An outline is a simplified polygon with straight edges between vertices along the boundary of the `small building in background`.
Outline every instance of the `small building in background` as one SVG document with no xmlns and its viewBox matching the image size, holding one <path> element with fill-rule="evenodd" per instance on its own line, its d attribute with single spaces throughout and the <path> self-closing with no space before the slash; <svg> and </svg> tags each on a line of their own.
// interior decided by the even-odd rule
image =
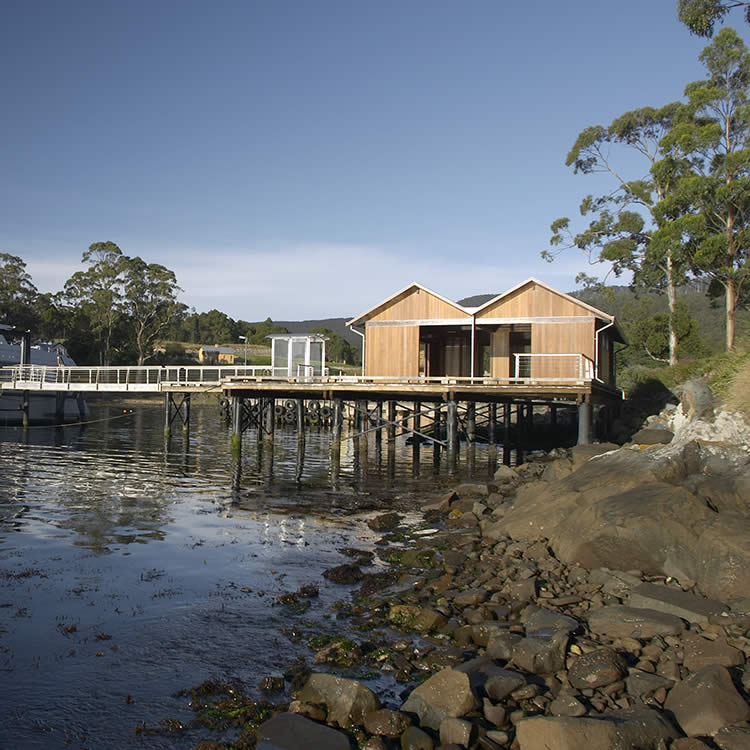
<svg viewBox="0 0 750 750">
<path fill-rule="evenodd" d="M 233 347 L 207 346 L 202 346 L 198 352 L 198 359 L 201 364 L 224 365 L 231 365 L 235 364 L 235 352 Z"/>
</svg>

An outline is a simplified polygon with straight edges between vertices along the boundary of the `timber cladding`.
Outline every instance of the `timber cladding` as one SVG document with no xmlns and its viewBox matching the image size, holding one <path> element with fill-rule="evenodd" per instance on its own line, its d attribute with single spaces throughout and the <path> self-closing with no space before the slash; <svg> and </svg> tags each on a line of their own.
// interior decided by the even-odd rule
<svg viewBox="0 0 750 750">
<path fill-rule="evenodd" d="M 366 329 L 365 371 L 370 376 L 414 377 L 419 371 L 419 326 L 379 327 L 367 327 Z"/>
<path fill-rule="evenodd" d="M 373 322 L 434 320 L 463 318 L 470 322 L 470 316 L 465 310 L 442 299 L 428 290 L 417 287 L 412 287 L 401 295 L 392 300 L 380 310 L 376 310 L 369 320 Z"/>
<path fill-rule="evenodd" d="M 487 318 L 527 318 L 579 316 L 583 314 L 590 314 L 589 309 L 580 303 L 552 291 L 533 282 L 508 294 L 478 311 L 477 316 L 477 321 Z"/>
</svg>

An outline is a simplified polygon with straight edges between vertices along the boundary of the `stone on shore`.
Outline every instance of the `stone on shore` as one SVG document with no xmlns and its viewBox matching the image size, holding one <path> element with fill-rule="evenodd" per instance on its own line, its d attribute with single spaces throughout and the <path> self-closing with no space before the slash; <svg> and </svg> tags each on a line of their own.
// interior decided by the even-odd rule
<svg viewBox="0 0 750 750">
<path fill-rule="evenodd" d="M 363 725 L 365 715 L 380 708 L 379 700 L 371 690 L 357 681 L 322 673 L 313 673 L 297 696 L 298 700 L 305 703 L 318 704 L 325 704 L 328 710 L 327 723 L 335 724 L 344 729 Z"/>
<path fill-rule="evenodd" d="M 608 750 L 660 750 L 668 741 L 678 737 L 679 733 L 661 712 L 645 708 L 621 711 L 590 718 L 550 717 L 537 717 L 521 720 L 517 726 L 517 737 L 520 750 L 580 750 L 584 748 Z"/>
<path fill-rule="evenodd" d="M 611 605 L 594 611 L 589 615 L 588 622 L 590 631 L 613 638 L 623 638 L 630 637 L 634 638 L 649 639 L 657 636 L 676 636 L 684 632 L 685 626 L 681 619 L 673 615 L 661 613 L 654 610 L 629 607 L 621 605 Z"/>
<path fill-rule="evenodd" d="M 707 623 L 711 616 L 719 615 L 728 608 L 723 603 L 715 600 L 703 598 L 677 588 L 649 583 L 642 583 L 631 591 L 628 604 L 633 607 L 650 609 L 674 615 L 693 623 Z"/>
<path fill-rule="evenodd" d="M 401 711 L 417 714 L 421 725 L 439 731 L 441 722 L 447 718 L 459 718 L 478 707 L 479 705 L 472 691 L 468 674 L 450 668 L 446 668 L 427 679 L 424 683 L 413 690 L 401 707 Z"/>
<path fill-rule="evenodd" d="M 672 712 L 683 731 L 688 735 L 712 735 L 723 727 L 750 719 L 750 707 L 738 692 L 727 669 L 719 665 L 710 665 L 693 674 L 685 680 L 676 684 L 669 693 L 664 705 L 665 709 Z"/>
<path fill-rule="evenodd" d="M 259 728 L 257 750 L 297 750 L 304 747 L 314 748 L 318 750 L 350 750 L 349 738 L 344 733 L 317 723 L 298 714 L 285 712 L 278 714 L 262 724 Z"/>
</svg>

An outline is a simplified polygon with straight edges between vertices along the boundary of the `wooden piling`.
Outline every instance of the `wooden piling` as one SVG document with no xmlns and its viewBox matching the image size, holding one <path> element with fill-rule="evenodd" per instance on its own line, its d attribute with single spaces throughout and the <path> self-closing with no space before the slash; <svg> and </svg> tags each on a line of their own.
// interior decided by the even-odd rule
<svg viewBox="0 0 750 750">
<path fill-rule="evenodd" d="M 511 409 L 512 407 L 510 402 L 505 402 L 503 405 L 503 464 L 510 467 L 511 461 Z"/>
<path fill-rule="evenodd" d="M 457 465 L 458 451 L 458 415 L 457 404 L 455 400 L 451 399 L 447 401 L 446 416 L 446 432 L 448 473 L 455 473 Z"/>
</svg>

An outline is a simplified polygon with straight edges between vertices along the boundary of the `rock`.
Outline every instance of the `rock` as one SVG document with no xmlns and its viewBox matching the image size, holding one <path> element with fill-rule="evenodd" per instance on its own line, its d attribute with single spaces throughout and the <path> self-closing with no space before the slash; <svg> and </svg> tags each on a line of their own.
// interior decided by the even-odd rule
<svg viewBox="0 0 750 750">
<path fill-rule="evenodd" d="M 515 690 L 520 687 L 526 685 L 526 678 L 520 673 L 510 670 L 501 669 L 487 680 L 484 686 L 484 689 L 490 699 L 494 701 L 499 702 L 503 700 Z"/>
<path fill-rule="evenodd" d="M 266 676 L 261 681 L 258 686 L 261 691 L 268 692 L 280 692 L 284 690 L 285 681 L 283 676 Z"/>
<path fill-rule="evenodd" d="M 579 750 L 583 748 L 614 750 L 659 750 L 679 734 L 664 715 L 655 710 L 641 708 L 621 711 L 590 718 L 550 717 L 535 717 L 522 720 L 517 724 L 517 737 L 520 750 Z"/>
<path fill-rule="evenodd" d="M 297 750 L 302 747 L 313 747 L 317 750 L 351 750 L 348 736 L 341 732 L 315 722 L 298 714 L 285 712 L 278 714 L 262 724 L 258 730 L 258 739 L 257 750 Z"/>
<path fill-rule="evenodd" d="M 614 443 L 605 442 L 607 443 L 596 443 L 573 446 L 570 451 L 573 464 L 575 469 L 579 468 L 594 457 L 617 450 L 621 447 Z"/>
<path fill-rule="evenodd" d="M 323 571 L 322 575 L 333 582 L 341 584 L 352 584 L 358 582 L 363 578 L 363 574 L 359 566 L 352 564 L 343 564 Z"/>
<path fill-rule="evenodd" d="M 491 701 L 487 698 L 483 698 L 483 713 L 486 720 L 498 727 L 502 727 L 505 722 L 506 718 L 506 709 L 500 705 L 493 705 Z"/>
<path fill-rule="evenodd" d="M 696 738 L 679 738 L 674 741 L 670 747 L 670 750 L 709 750 L 710 746 Z"/>
<path fill-rule="evenodd" d="M 551 610 L 539 607 L 532 607 L 527 615 L 525 622 L 525 627 L 527 635 L 548 634 L 561 630 L 572 633 L 580 627 L 580 623 L 573 617 Z"/>
<path fill-rule="evenodd" d="M 360 647 L 355 643 L 345 638 L 336 638 L 335 640 L 316 652 L 312 660 L 313 665 L 326 664 L 333 664 L 345 667 L 350 667 L 360 662 L 362 658 L 362 653 Z"/>
<path fill-rule="evenodd" d="M 668 635 L 675 636 L 681 634 L 685 627 L 683 621 L 674 615 L 664 614 L 653 610 L 628 607 L 620 605 L 611 605 L 594 611 L 589 615 L 588 624 L 592 632 L 612 638 L 623 638 L 630 637 L 644 639 L 649 639 L 659 635 L 664 636 Z"/>
<path fill-rule="evenodd" d="M 481 497 L 487 497 L 489 493 L 488 487 L 486 483 L 464 483 L 455 488 L 455 492 L 461 499 Z"/>
<path fill-rule="evenodd" d="M 747 720 L 750 716 L 750 707 L 737 691 L 726 668 L 718 665 L 712 665 L 703 668 L 672 688 L 664 704 L 665 709 L 672 712 L 686 735 L 710 735 L 727 725 Z"/>
<path fill-rule="evenodd" d="M 566 692 L 561 692 L 549 705 L 549 710 L 552 715 L 557 716 L 580 717 L 586 714 L 586 707 L 573 694 Z"/>
<path fill-rule="evenodd" d="M 505 631 L 494 635 L 488 640 L 486 651 L 487 656 L 493 659 L 503 661 L 508 661 L 512 659 L 514 646 L 521 640 L 521 635 Z"/>
<path fill-rule="evenodd" d="M 564 668 L 565 664 L 565 657 L 569 636 L 568 632 L 562 630 L 549 637 L 532 636 L 521 639 L 513 648 L 512 662 L 522 670 L 535 674 L 552 674 Z"/>
<path fill-rule="evenodd" d="M 370 738 L 361 746 L 360 750 L 388 750 L 387 746 L 385 742 L 382 738 L 376 736 Z"/>
<path fill-rule="evenodd" d="M 709 640 L 691 632 L 685 633 L 682 640 L 683 652 L 683 665 L 692 672 L 696 672 L 704 667 L 715 664 L 727 667 L 742 666 L 745 662 L 745 656 L 743 652 L 727 643 L 725 638 L 720 637 L 715 640 Z"/>
<path fill-rule="evenodd" d="M 347 729 L 353 726 L 361 726 L 367 713 L 377 710 L 380 706 L 378 699 L 372 691 L 357 681 L 320 673 L 313 673 L 297 696 L 297 699 L 303 702 L 326 704 L 328 711 L 328 724 L 336 724 L 342 728 Z"/>
<path fill-rule="evenodd" d="M 703 598 L 677 588 L 649 583 L 642 583 L 631 591 L 628 604 L 633 607 L 650 609 L 677 616 L 690 622 L 699 623 L 708 623 L 709 617 L 721 614 L 728 607 L 719 601 Z"/>
<path fill-rule="evenodd" d="M 367 524 L 369 528 L 375 531 L 388 531 L 397 527 L 403 518 L 398 513 L 392 512 L 382 514 L 368 520 Z"/>
<path fill-rule="evenodd" d="M 636 669 L 631 669 L 626 681 L 627 692 L 632 696 L 644 701 L 655 694 L 659 690 L 667 690 L 674 685 L 674 680 L 655 674 Z"/>
<path fill-rule="evenodd" d="M 433 750 L 434 744 L 430 736 L 420 729 L 414 726 L 409 726 L 402 735 L 400 740 L 401 750 Z"/>
<path fill-rule="evenodd" d="M 290 702 L 288 709 L 290 713 L 300 714 L 318 722 L 325 722 L 327 715 L 326 710 L 316 705 L 300 702 L 302 701 L 294 700 Z"/>
<path fill-rule="evenodd" d="M 441 723 L 439 733 L 441 746 L 450 745 L 455 745 L 459 747 L 468 748 L 471 741 L 473 726 L 471 722 L 456 718 L 446 718 Z"/>
<path fill-rule="evenodd" d="M 692 577 L 699 582 L 702 589 L 710 596 L 728 600 L 743 598 L 750 589 L 750 519 L 736 513 L 713 514 L 710 523 L 697 540 L 694 551 L 695 556 L 702 561 L 701 569 Z"/>
<path fill-rule="evenodd" d="M 478 588 L 471 588 L 463 591 L 456 595 L 453 600 L 454 605 L 460 607 L 475 606 L 486 601 L 488 597 L 488 593 L 486 589 Z"/>
<path fill-rule="evenodd" d="M 380 709 L 367 713 L 364 717 L 364 728 L 370 734 L 389 737 L 399 737 L 411 723 L 410 718 L 401 712 L 387 709 Z"/>
<path fill-rule="evenodd" d="M 714 397 L 710 388 L 703 382 L 696 379 L 692 379 L 683 384 L 678 390 L 678 394 L 681 402 L 682 410 L 689 420 L 704 419 L 713 415 Z"/>
<path fill-rule="evenodd" d="M 579 656 L 568 670 L 568 679 L 573 687 L 579 689 L 589 689 L 607 686 L 623 678 L 626 673 L 624 661 L 618 653 L 609 648 L 602 648 Z"/>
<path fill-rule="evenodd" d="M 518 474 L 515 470 L 508 466 L 502 464 L 499 465 L 494 474 L 494 480 L 501 483 L 510 482 L 518 478 Z"/>
<path fill-rule="evenodd" d="M 672 441 L 674 434 L 671 430 L 652 428 L 646 428 L 638 431 L 631 438 L 631 442 L 643 445 L 666 444 Z"/>
<path fill-rule="evenodd" d="M 722 750 L 750 750 L 750 729 L 746 727 L 724 727 L 716 733 L 713 739 L 716 745 Z"/>
<path fill-rule="evenodd" d="M 420 718 L 420 724 L 438 731 L 444 718 L 459 718 L 475 708 L 479 705 L 472 691 L 468 674 L 447 667 L 431 677 L 412 691 L 402 706 L 401 711 L 414 713 Z"/>
</svg>

